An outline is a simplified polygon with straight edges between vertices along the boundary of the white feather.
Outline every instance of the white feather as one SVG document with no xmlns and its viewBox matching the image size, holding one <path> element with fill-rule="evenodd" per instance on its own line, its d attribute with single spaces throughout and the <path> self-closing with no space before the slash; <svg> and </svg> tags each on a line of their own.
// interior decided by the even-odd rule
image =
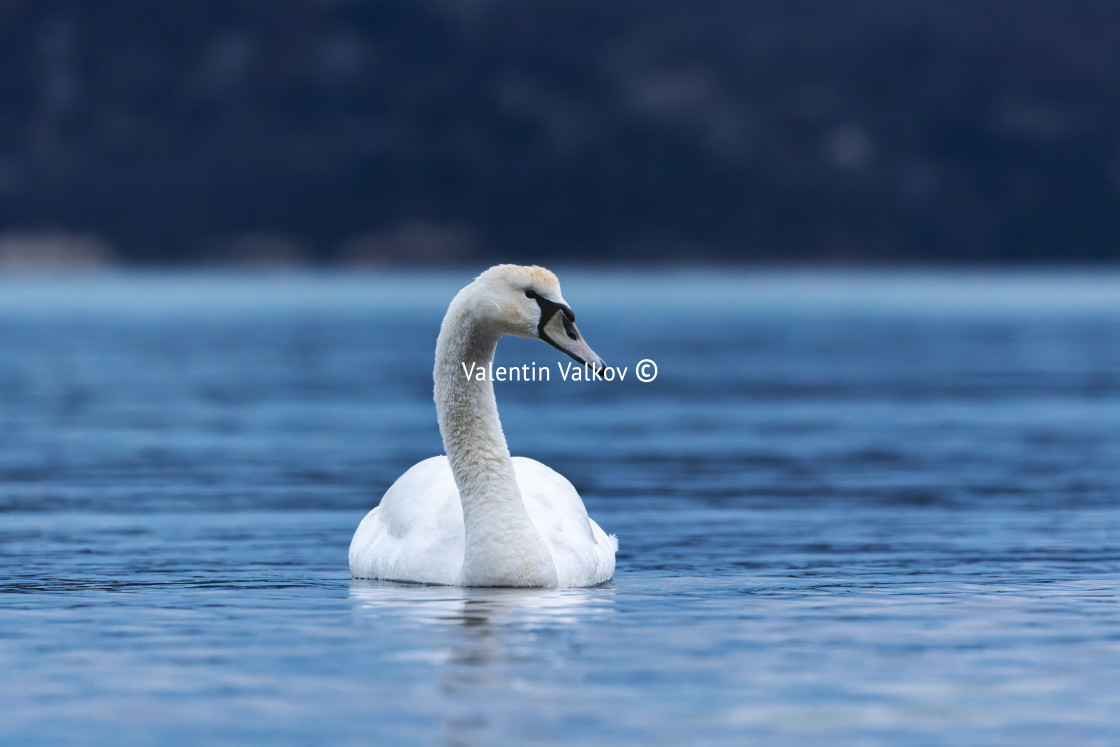
<svg viewBox="0 0 1120 747">
<path fill-rule="evenodd" d="M 463 514 L 457 489 L 446 456 L 436 456 L 414 465 L 389 488 L 379 505 L 366 515 L 354 536 L 349 553 L 351 573 L 355 578 L 375 578 L 459 586 L 465 548 Z M 581 587 L 599 584 L 613 577 L 617 539 L 605 533 L 586 513 L 582 500 L 568 480 L 542 463 L 523 457 L 513 457 L 513 464 L 528 514 L 548 548 L 556 567 L 558 587 Z"/>
</svg>

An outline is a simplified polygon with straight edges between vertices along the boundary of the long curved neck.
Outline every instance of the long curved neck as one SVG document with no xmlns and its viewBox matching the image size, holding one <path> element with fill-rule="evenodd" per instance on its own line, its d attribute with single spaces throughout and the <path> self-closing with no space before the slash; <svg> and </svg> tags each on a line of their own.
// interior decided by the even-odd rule
<svg viewBox="0 0 1120 747">
<path fill-rule="evenodd" d="M 544 586 L 556 584 L 556 572 L 551 556 L 526 511 L 500 421 L 489 373 L 499 335 L 474 321 L 462 293 L 453 301 L 442 324 L 436 350 L 434 395 L 440 431 L 462 504 L 465 533 L 465 552 L 462 583 L 467 585 Z"/>
</svg>

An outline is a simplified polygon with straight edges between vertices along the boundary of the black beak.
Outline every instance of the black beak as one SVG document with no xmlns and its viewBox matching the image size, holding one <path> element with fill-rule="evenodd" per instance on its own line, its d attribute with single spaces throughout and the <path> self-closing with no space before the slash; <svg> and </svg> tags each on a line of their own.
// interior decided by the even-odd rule
<svg viewBox="0 0 1120 747">
<path fill-rule="evenodd" d="M 541 309 L 541 320 L 538 325 L 538 334 L 541 339 L 560 350 L 582 364 L 590 366 L 595 370 L 605 367 L 605 363 L 585 342 L 574 322 L 574 314 L 569 306 L 549 300 L 538 295 L 536 300 Z"/>
</svg>

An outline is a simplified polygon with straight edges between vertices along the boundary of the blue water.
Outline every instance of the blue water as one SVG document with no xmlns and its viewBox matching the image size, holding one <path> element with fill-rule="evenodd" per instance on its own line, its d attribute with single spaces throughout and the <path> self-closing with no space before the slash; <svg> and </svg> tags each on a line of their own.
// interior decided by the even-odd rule
<svg viewBox="0 0 1120 747">
<path fill-rule="evenodd" d="M 446 302 L 471 274 L 332 276 L 100 276 L 0 278 L 0 743 L 526 744 L 556 740 L 611 744 L 903 744 L 1103 744 L 1120 742 L 1120 274 L 801 274 L 699 272 L 641 275 L 562 272 L 565 293 L 590 344 L 613 365 L 632 367 L 623 383 L 529 382 L 496 385 L 512 451 L 541 460 L 572 479 L 598 523 L 621 538 L 615 582 L 589 590 L 471 590 L 349 580 L 346 551 L 354 528 L 386 487 L 410 465 L 441 450 L 429 391 L 434 341 Z M 556 365 L 558 352 L 536 341 L 507 340 L 499 348 L 499 363 Z M 658 379 L 637 383 L 632 366 L 643 357 L 658 362 Z"/>
</svg>

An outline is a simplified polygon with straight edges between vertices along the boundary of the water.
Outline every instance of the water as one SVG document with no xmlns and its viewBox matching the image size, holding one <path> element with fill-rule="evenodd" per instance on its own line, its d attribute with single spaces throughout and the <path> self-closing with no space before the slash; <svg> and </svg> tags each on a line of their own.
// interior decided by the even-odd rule
<svg viewBox="0 0 1120 747">
<path fill-rule="evenodd" d="M 504 429 L 515 453 L 537 458 L 571 478 L 597 521 L 621 541 L 614 583 L 589 590 L 469 590 L 349 580 L 346 547 L 361 517 L 406 467 L 441 450 L 429 390 L 434 339 L 446 302 L 470 274 L 382 276 L 105 276 L 0 279 L 0 743 L 321 743 L 520 744 L 558 740 L 592 743 L 1116 743 L 1120 736 L 1120 276 L 670 273 L 641 276 L 568 272 L 561 279 L 591 346 L 631 375 L 621 384 L 499 383 Z M 555 365 L 559 353 L 537 341 L 506 340 L 498 362 Z M 659 363 L 657 381 L 637 383 L 631 367 L 644 357 Z"/>
</svg>

